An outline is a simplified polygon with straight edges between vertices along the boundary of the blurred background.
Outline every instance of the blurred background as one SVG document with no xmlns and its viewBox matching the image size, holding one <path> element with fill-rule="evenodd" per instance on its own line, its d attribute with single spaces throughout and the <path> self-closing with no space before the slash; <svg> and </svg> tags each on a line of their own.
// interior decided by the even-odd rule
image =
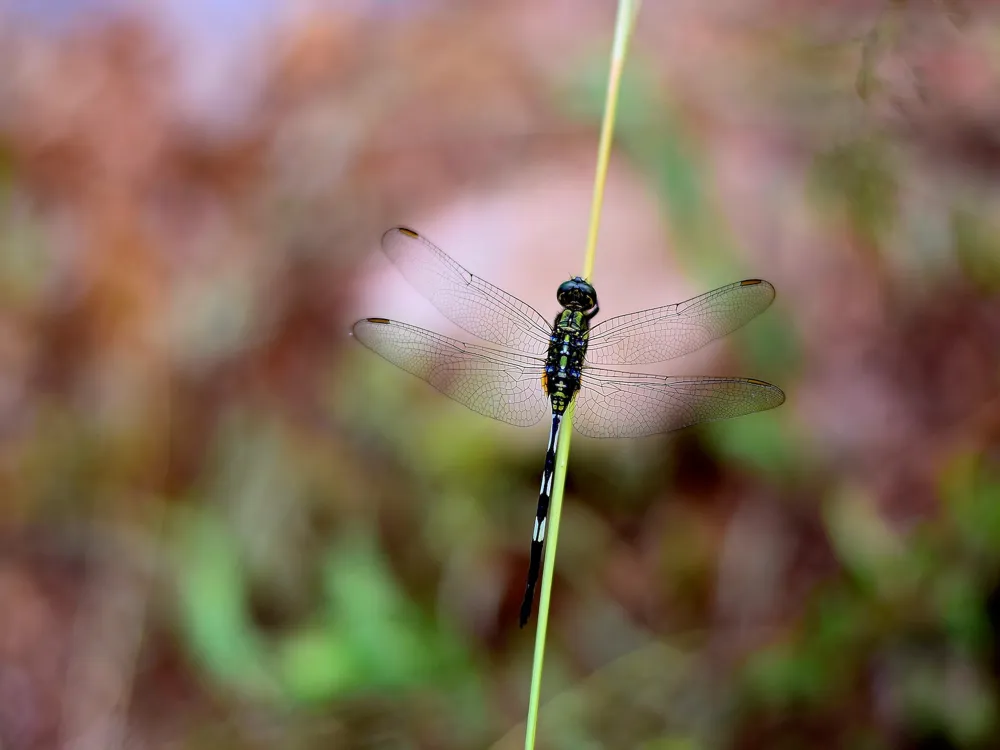
<svg viewBox="0 0 1000 750">
<path fill-rule="evenodd" d="M 473 414 L 365 350 L 347 335 L 356 317 L 390 316 L 463 338 L 377 252 L 380 234 L 395 223 L 414 226 L 471 270 L 553 316 L 556 285 L 581 270 L 614 10 L 613 0 L 485 3 L 432 0 L 1 1 L 0 11 L 0 746 L 4 749 L 521 748 L 535 626 L 516 628 L 547 428 L 518 430 Z M 594 278 L 606 317 L 681 300 L 743 277 L 766 277 L 779 290 L 775 305 L 729 339 L 649 372 L 753 376 L 780 384 L 789 399 L 779 410 L 636 442 L 573 439 L 544 679 L 540 748 L 1000 748 L 1000 23 L 996 4 L 958 0 L 816 2 L 647 0 L 640 16 L 626 75 Z"/>
</svg>

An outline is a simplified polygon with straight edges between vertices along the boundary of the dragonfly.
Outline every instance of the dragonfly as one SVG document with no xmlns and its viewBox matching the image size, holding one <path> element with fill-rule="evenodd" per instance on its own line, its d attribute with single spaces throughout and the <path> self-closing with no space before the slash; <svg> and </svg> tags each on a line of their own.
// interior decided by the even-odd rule
<svg viewBox="0 0 1000 750">
<path fill-rule="evenodd" d="M 786 399 L 781 389 L 765 381 L 749 378 L 653 375 L 604 368 L 662 362 L 686 355 L 746 324 L 770 305 L 776 295 L 773 285 L 762 279 L 743 279 L 680 303 L 634 312 L 591 324 L 599 311 L 597 294 L 590 281 L 578 276 L 561 283 L 555 297 L 561 308 L 551 323 L 532 306 L 466 270 L 425 237 L 401 225 L 388 230 L 381 239 L 381 249 L 408 282 L 454 324 L 492 345 L 468 343 L 405 323 L 381 317 L 362 318 L 351 328 L 354 338 L 387 361 L 429 383 L 440 392 L 480 414 L 517 426 L 533 426 L 549 416 L 551 422 L 531 543 L 528 575 L 518 621 L 523 629 L 530 617 L 541 564 L 561 424 L 572 404 L 573 427 L 583 435 L 596 438 L 635 438 L 673 431 L 699 423 L 736 417 L 777 407 Z"/>
</svg>

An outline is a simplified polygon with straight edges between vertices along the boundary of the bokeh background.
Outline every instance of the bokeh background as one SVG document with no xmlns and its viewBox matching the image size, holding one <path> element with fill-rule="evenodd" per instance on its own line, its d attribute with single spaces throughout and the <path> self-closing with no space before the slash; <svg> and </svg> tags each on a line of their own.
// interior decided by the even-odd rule
<svg viewBox="0 0 1000 750">
<path fill-rule="evenodd" d="M 157 0 L 145 3 L 0 1 L 0 745 L 2 749 L 520 748 L 534 634 L 515 626 L 546 434 L 481 419 L 364 350 L 347 335 L 354 318 L 386 315 L 459 336 L 377 253 L 380 233 L 400 222 L 424 232 L 468 268 L 553 315 L 555 285 L 581 269 L 614 8 L 612 0 L 484 3 L 425 0 Z M 767 278 L 779 289 L 776 304 L 737 335 L 651 372 L 748 375 L 780 384 L 789 397 L 780 410 L 637 442 L 573 439 L 538 736 L 542 748 L 1000 748 L 1000 12 L 995 3 L 949 0 L 819 2 L 646 0 L 629 59 L 594 278 L 606 316 L 678 301 L 748 275 Z"/>
</svg>

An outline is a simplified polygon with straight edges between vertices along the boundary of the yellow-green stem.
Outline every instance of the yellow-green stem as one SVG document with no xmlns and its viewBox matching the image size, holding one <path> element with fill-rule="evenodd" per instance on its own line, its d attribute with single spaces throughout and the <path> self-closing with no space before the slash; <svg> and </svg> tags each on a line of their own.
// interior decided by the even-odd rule
<svg viewBox="0 0 1000 750">
<path fill-rule="evenodd" d="M 572 429 L 572 406 L 564 418 L 560 432 L 549 513 L 542 578 L 525 740 L 525 750 L 534 750 L 538 716 L 542 671 L 554 568 Z M 611 148 L 621 76 L 630 38 L 642 0 L 619 0 L 606 97 L 599 145 L 583 275 L 588 280 L 592 278 L 608 166 Z"/>
</svg>

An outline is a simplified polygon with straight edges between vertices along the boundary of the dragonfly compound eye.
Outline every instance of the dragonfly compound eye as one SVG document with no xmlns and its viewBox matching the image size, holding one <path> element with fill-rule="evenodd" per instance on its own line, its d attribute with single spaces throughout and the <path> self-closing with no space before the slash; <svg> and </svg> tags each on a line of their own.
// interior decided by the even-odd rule
<svg viewBox="0 0 1000 750">
<path fill-rule="evenodd" d="M 593 286 L 579 276 L 561 284 L 557 291 L 557 301 L 566 309 L 577 311 L 587 311 L 597 306 L 597 296 Z"/>
</svg>

